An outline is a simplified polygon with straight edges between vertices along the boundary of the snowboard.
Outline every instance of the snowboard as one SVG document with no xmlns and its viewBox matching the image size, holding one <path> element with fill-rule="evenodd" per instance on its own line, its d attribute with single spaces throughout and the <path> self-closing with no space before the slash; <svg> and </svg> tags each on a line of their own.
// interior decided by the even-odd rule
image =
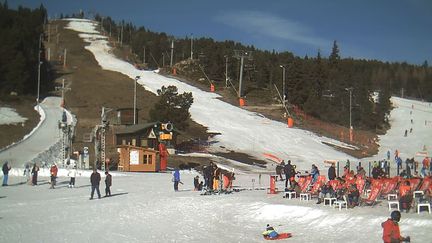
<svg viewBox="0 0 432 243">
<path fill-rule="evenodd" d="M 292 234 L 290 233 L 279 233 L 277 237 L 275 238 L 271 238 L 267 236 L 264 236 L 264 239 L 269 240 L 277 240 L 284 239 L 292 237 Z"/>
</svg>

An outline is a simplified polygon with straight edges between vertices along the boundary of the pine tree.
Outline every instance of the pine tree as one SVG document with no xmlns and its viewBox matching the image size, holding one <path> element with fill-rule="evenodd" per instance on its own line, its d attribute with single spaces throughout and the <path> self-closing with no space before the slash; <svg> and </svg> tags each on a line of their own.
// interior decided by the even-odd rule
<svg viewBox="0 0 432 243">
<path fill-rule="evenodd" d="M 193 101 L 192 93 L 185 92 L 182 94 L 178 94 L 178 90 L 176 86 L 167 86 L 169 87 L 162 86 L 157 92 L 160 97 L 160 100 L 154 106 L 150 111 L 150 116 L 151 120 L 155 121 L 164 122 L 172 122 L 174 126 L 180 130 L 185 129 L 188 125 L 187 121 L 190 116 L 189 109 L 192 105 Z"/>
</svg>

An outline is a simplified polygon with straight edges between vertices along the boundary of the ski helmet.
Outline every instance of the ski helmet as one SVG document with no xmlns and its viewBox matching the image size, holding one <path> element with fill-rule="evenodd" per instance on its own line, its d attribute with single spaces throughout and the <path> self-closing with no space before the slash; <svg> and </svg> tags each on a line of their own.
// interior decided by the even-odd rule
<svg viewBox="0 0 432 243">
<path fill-rule="evenodd" d="M 401 217 L 401 215 L 400 211 L 396 210 L 392 212 L 390 216 L 391 216 L 391 219 L 397 222 L 399 222 Z"/>
</svg>

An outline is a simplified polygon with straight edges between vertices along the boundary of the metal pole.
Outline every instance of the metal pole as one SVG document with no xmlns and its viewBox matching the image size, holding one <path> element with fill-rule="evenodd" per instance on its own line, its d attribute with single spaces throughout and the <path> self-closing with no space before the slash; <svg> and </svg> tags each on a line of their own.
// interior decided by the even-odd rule
<svg viewBox="0 0 432 243">
<path fill-rule="evenodd" d="M 243 70 L 244 56 L 242 56 L 241 59 L 240 71 L 239 82 L 239 96 L 241 99 L 242 95 L 242 82 Z"/>
<path fill-rule="evenodd" d="M 282 84 L 283 82 L 282 86 L 283 84 L 282 93 L 283 91 L 282 98 L 283 96 L 283 101 L 282 101 L 284 106 L 285 106 L 286 96 L 286 90 L 285 79 L 286 73 L 285 75 L 286 69 L 285 71 L 285 66 L 281 65 L 280 66 L 283 70 L 283 79 L 281 80 L 283 80 Z"/>
<path fill-rule="evenodd" d="M 351 115 L 352 111 L 352 107 L 351 109 L 352 105 L 352 87 L 349 91 L 350 95 L 350 129 L 352 129 L 352 113 Z"/>
<path fill-rule="evenodd" d="M 122 47 L 123 41 L 123 24 L 122 22 L 121 31 L 121 39 L 120 44 Z"/>
<path fill-rule="evenodd" d="M 38 75 L 37 92 L 37 106 L 39 110 L 40 89 L 40 69 L 41 63 L 40 59 L 41 51 L 41 39 L 42 35 L 40 35 L 39 42 L 38 59 Z"/>
<path fill-rule="evenodd" d="M 63 67 L 66 68 L 66 62 L 67 54 L 67 50 L 65 47 L 64 52 L 64 62 Z"/>
<path fill-rule="evenodd" d="M 228 56 L 225 56 L 225 65 L 226 63 L 225 67 L 226 66 L 225 74 L 225 78 L 226 84 L 225 86 L 227 89 L 228 85 Z"/>
<path fill-rule="evenodd" d="M 371 177 L 371 162 L 367 163 L 369 164 L 368 168 L 369 166 L 369 177 Z"/>
<path fill-rule="evenodd" d="M 136 118 L 136 86 L 137 82 L 140 78 L 140 76 L 136 76 L 135 78 L 134 85 L 134 123 L 132 124 L 136 124 L 137 119 Z"/>
<path fill-rule="evenodd" d="M 191 55 L 190 59 L 193 60 L 193 35 L 191 32 Z"/>
<path fill-rule="evenodd" d="M 171 54 L 170 63 L 170 67 L 174 66 L 173 65 L 173 58 L 174 44 L 174 40 L 172 40 L 171 45 Z"/>
</svg>

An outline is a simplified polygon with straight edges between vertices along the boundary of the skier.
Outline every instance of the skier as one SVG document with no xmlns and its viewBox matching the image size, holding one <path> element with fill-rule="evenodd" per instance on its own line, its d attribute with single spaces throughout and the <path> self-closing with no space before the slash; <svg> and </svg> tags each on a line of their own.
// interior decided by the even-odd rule
<svg viewBox="0 0 432 243">
<path fill-rule="evenodd" d="M 111 173 L 110 175 L 108 171 L 106 171 L 105 174 L 106 175 L 105 182 L 106 187 L 105 190 L 105 197 L 111 196 L 111 193 L 110 188 L 112 185 L 112 178 Z"/>
<path fill-rule="evenodd" d="M 91 187 L 91 195 L 90 200 L 94 199 L 93 198 L 94 192 L 96 190 L 99 200 L 101 197 L 99 187 L 99 185 L 101 178 L 100 174 L 98 173 L 96 167 L 95 169 L 94 167 L 93 172 L 90 177 Z"/>
<path fill-rule="evenodd" d="M 58 169 L 56 165 L 57 164 L 53 164 L 50 169 L 51 181 L 51 187 L 49 188 L 54 189 L 55 184 L 56 186 L 56 181 Z"/>
<path fill-rule="evenodd" d="M 3 180 L 2 186 L 8 186 L 8 174 L 11 169 L 11 167 L 8 162 L 7 160 L 3 165 L 2 170 L 4 175 Z"/>
<path fill-rule="evenodd" d="M 410 238 L 409 236 L 405 237 L 400 236 L 400 231 L 398 223 L 399 222 L 401 217 L 401 213 L 397 210 L 392 212 L 389 219 L 381 224 L 383 229 L 383 234 L 382 238 L 384 242 L 384 243 L 401 242 L 410 242 Z"/>
<path fill-rule="evenodd" d="M 390 150 L 388 150 L 387 153 L 387 160 L 390 160 Z"/>
<path fill-rule="evenodd" d="M 32 184 L 33 186 L 37 185 L 37 180 L 39 168 L 37 164 L 35 162 L 34 164 L 31 172 L 32 174 Z"/>
<path fill-rule="evenodd" d="M 175 169 L 174 173 L 173 174 L 173 180 L 172 180 L 174 183 L 174 190 L 177 191 L 178 191 L 178 185 L 180 182 L 180 176 L 179 169 Z"/>
<path fill-rule="evenodd" d="M 278 233 L 275 231 L 273 227 L 268 224 L 267 223 L 266 230 L 262 233 L 265 239 L 266 238 L 274 239 L 278 237 Z"/>
<path fill-rule="evenodd" d="M 407 137 L 407 132 L 409 131 L 405 130 L 404 137 Z"/>
</svg>

